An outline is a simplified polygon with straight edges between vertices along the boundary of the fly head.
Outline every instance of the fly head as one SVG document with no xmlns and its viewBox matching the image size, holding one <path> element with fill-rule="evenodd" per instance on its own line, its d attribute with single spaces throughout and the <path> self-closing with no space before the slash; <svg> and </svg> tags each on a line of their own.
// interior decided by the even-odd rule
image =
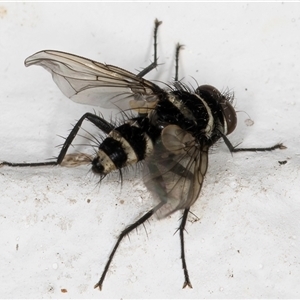
<svg viewBox="0 0 300 300">
<path fill-rule="evenodd" d="M 233 132 L 236 127 L 237 123 L 237 119 L 236 112 L 232 104 L 232 97 L 229 97 L 223 94 L 216 88 L 210 85 L 201 85 L 196 89 L 195 93 L 199 95 L 207 103 L 211 110 L 214 116 L 216 124 L 217 124 L 216 129 L 224 135 L 228 135 Z"/>
</svg>

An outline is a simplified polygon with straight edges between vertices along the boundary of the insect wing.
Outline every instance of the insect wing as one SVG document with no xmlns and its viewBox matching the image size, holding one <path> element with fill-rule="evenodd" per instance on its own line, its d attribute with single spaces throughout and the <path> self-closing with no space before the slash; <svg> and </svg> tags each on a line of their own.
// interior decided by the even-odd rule
<svg viewBox="0 0 300 300">
<path fill-rule="evenodd" d="M 157 99 L 157 92 L 162 91 L 158 86 L 130 72 L 112 65 L 108 65 L 97 62 L 78 56 L 64 52 L 49 50 L 45 50 L 28 57 L 25 61 L 25 66 L 38 65 L 43 67 L 51 73 L 54 81 L 63 93 L 65 95 L 72 100 L 79 103 L 100 106 L 104 108 L 118 108 L 123 110 L 132 109 L 138 110 L 140 108 L 147 110 L 156 106 Z"/>
<path fill-rule="evenodd" d="M 197 199 L 199 195 L 208 164 L 208 147 L 197 144 L 195 138 L 190 134 L 175 125 L 168 125 L 162 132 L 161 137 L 155 145 L 153 155 L 146 160 L 147 166 L 144 178 L 144 182 L 148 189 L 158 201 L 166 202 L 157 214 L 161 218 L 167 216 L 178 210 L 190 207 Z"/>
</svg>

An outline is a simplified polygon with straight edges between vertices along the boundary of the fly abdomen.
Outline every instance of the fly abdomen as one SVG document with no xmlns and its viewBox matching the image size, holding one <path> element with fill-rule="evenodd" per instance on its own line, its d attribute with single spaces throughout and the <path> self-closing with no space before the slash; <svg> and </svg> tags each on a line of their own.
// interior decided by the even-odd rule
<svg viewBox="0 0 300 300">
<path fill-rule="evenodd" d="M 140 125 L 136 120 L 129 120 L 128 122 L 114 129 L 109 133 L 107 138 L 100 144 L 97 155 L 92 162 L 92 171 L 102 175 L 106 175 L 112 171 L 118 169 L 120 169 L 129 165 L 134 164 L 144 159 L 152 153 L 153 147 L 153 140 L 147 133 L 147 129 Z"/>
</svg>

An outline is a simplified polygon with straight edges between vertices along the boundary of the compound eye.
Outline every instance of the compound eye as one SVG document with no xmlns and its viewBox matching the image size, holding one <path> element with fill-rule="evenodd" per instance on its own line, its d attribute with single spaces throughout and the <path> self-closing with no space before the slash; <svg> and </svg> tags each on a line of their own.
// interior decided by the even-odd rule
<svg viewBox="0 0 300 300">
<path fill-rule="evenodd" d="M 219 91 L 219 90 L 214 87 L 210 85 L 202 85 L 198 87 L 195 92 L 201 97 L 209 96 L 214 99 L 219 99 L 223 96 L 222 95 Z"/>
<path fill-rule="evenodd" d="M 221 101 L 222 111 L 223 109 L 224 122 L 226 123 L 226 127 L 224 128 L 225 132 L 223 132 L 227 135 L 228 135 L 233 132 L 236 127 L 237 123 L 237 119 L 236 112 L 234 108 L 229 101 L 225 100 L 226 101 Z"/>
</svg>

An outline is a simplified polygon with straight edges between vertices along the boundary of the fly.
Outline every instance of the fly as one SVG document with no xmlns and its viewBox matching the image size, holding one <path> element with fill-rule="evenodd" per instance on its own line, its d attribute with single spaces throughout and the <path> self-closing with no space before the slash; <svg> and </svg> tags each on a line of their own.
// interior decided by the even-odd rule
<svg viewBox="0 0 300 300">
<path fill-rule="evenodd" d="M 121 241 L 128 234 L 147 220 L 156 212 L 161 217 L 165 217 L 178 210 L 184 211 L 178 229 L 180 237 L 181 258 L 184 277 L 183 289 L 187 286 L 192 287 L 186 262 L 184 246 L 184 232 L 188 215 L 191 207 L 198 198 L 207 169 L 209 148 L 222 138 L 231 152 L 248 151 L 268 151 L 286 148 L 281 142 L 271 147 L 257 148 L 238 148 L 233 146 L 227 137 L 235 129 L 237 122 L 236 113 L 232 105 L 233 96 L 219 92 L 214 86 L 202 85 L 193 90 L 178 80 L 178 62 L 181 45 L 176 45 L 174 84 L 164 89 L 142 77 L 157 67 L 157 31 L 162 22 L 156 19 L 154 30 L 154 61 L 139 73 L 135 74 L 115 66 L 105 64 L 64 52 L 49 50 L 38 52 L 25 60 L 25 66 L 37 65 L 41 66 L 51 73 L 54 81 L 63 93 L 74 102 L 131 112 L 131 116 L 117 127 L 96 114 L 86 113 L 79 119 L 66 139 L 55 162 L 21 163 L 2 162 L 2 166 L 21 167 L 30 167 L 50 165 L 74 166 L 90 163 L 93 171 L 102 180 L 109 172 L 118 171 L 122 177 L 122 168 L 143 162 L 144 183 L 157 201 L 155 206 L 135 222 L 124 229 L 119 236 L 105 266 L 99 281 L 93 286 L 101 290 L 108 270 Z M 94 157 L 82 154 L 66 154 L 84 120 L 90 121 L 107 136 L 99 145 Z"/>
</svg>

